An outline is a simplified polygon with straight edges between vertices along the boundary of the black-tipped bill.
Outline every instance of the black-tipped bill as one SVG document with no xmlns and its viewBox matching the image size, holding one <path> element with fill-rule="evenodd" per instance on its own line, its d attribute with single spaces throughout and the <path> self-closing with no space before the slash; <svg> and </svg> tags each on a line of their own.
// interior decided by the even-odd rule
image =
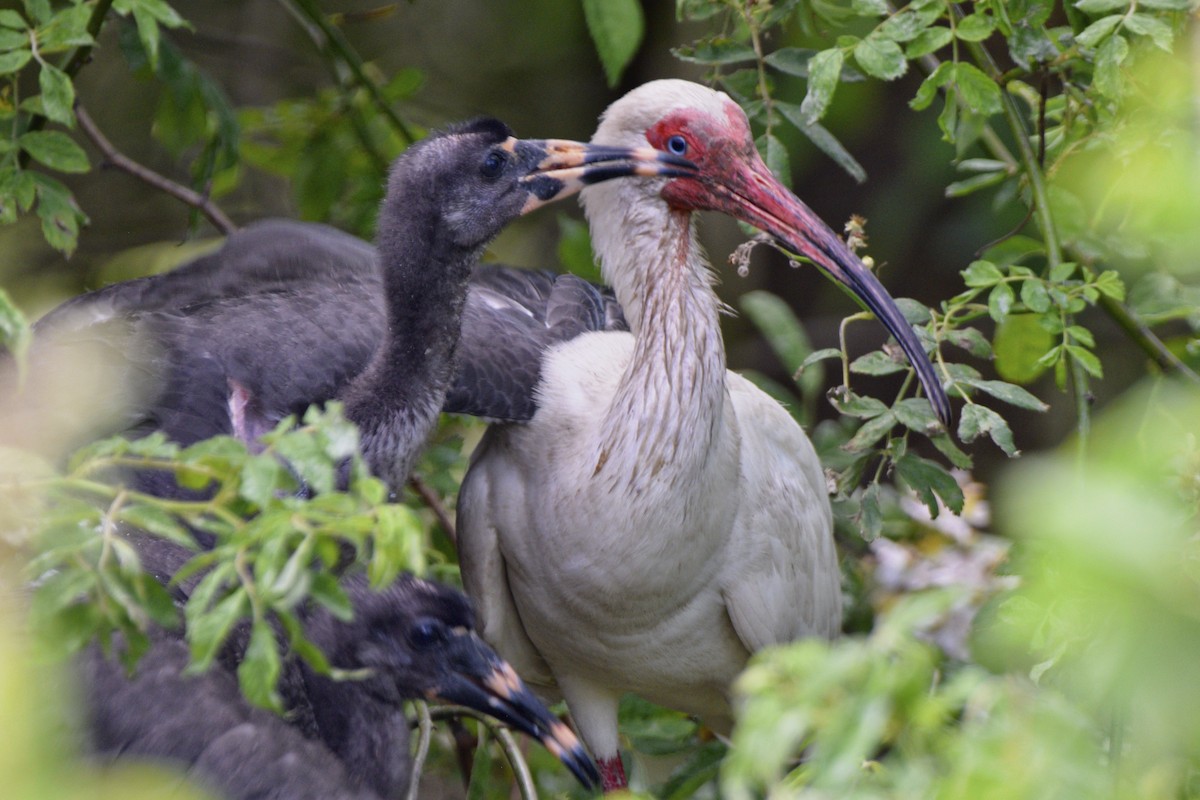
<svg viewBox="0 0 1200 800">
<path fill-rule="evenodd" d="M 516 140 L 515 150 L 519 157 L 527 158 L 536 165 L 522 181 L 531 196 L 521 211 L 525 214 L 550 202 L 557 201 L 576 193 L 586 186 L 616 178 L 633 176 L 674 178 L 695 176 L 698 171 L 696 165 L 684 158 L 650 148 L 628 148 L 597 145 L 567 140 L 549 139 L 545 140 Z"/>
<path fill-rule="evenodd" d="M 758 156 L 755 152 L 747 158 L 731 159 L 727 170 L 718 175 L 705 175 L 699 179 L 710 192 L 709 201 L 713 209 L 726 212 L 768 233 L 787 250 L 807 258 L 848 289 L 880 320 L 896 340 L 914 368 L 925 394 L 941 422 L 948 426 L 953 418 L 950 403 L 936 371 L 914 331 L 882 284 L 817 215 L 774 178 Z"/>
<path fill-rule="evenodd" d="M 539 741 L 566 766 L 585 788 L 597 789 L 601 782 L 598 770 L 579 740 L 567 725 L 550 713 L 524 683 L 509 664 L 501 659 L 473 634 L 462 634 L 461 646 L 475 650 L 468 659 L 458 659 L 458 668 L 438 686 L 427 692 L 431 697 L 458 704 L 480 711 Z"/>
</svg>

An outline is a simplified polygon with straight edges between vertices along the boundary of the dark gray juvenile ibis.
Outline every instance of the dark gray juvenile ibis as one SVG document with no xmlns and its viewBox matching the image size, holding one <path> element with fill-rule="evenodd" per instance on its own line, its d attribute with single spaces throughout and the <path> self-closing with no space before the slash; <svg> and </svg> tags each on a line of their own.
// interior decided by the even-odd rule
<svg viewBox="0 0 1200 800">
<path fill-rule="evenodd" d="M 486 244 L 513 218 L 592 183 L 630 175 L 684 174 L 691 166 L 683 159 L 648 149 L 609 148 L 560 140 L 518 140 L 500 121 L 484 119 L 455 127 L 412 146 L 394 164 L 377 224 L 378 253 L 355 238 L 326 227 L 276 221 L 255 226 L 232 236 L 223 248 L 170 273 L 111 286 L 69 301 L 40 321 L 35 332 L 34 367 L 43 351 L 86 345 L 99 348 L 113 366 L 112 394 L 84 400 L 89 412 L 102 403 L 100 429 L 86 430 L 77 440 L 108 432 L 161 430 L 185 445 L 219 433 L 255 433 L 310 405 L 338 397 L 360 429 L 364 454 L 372 470 L 394 488 L 403 484 L 453 385 L 463 319 L 477 328 L 470 340 L 496 351 L 487 323 L 503 281 L 495 270 L 484 273 L 482 298 L 467 305 L 472 270 Z M 466 387 L 455 410 L 472 411 L 471 401 L 493 402 L 497 392 Z M 24 433 L 49 416 L 51 426 L 62 422 L 34 400 L 29 423 L 11 426 Z M 241 386 L 250 405 L 231 405 L 240 418 L 231 418 L 230 386 Z M 70 374 L 58 393 L 69 394 L 75 376 Z M 487 359 L 477 352 L 466 359 L 468 364 Z M 511 313 L 511 302 L 496 313 Z"/>
<path fill-rule="evenodd" d="M 692 83 L 666 79 L 637 88 L 606 110 L 592 144 L 653 150 L 695 162 L 698 174 L 588 186 L 581 195 L 597 257 L 629 324 L 630 332 L 592 332 L 552 346 L 545 353 L 535 394 L 536 412 L 527 424 L 492 425 L 474 454 L 457 506 L 459 547 L 465 586 L 476 605 L 482 635 L 537 689 L 565 698 L 581 736 L 599 762 L 606 790 L 626 785 L 618 748 L 617 702 L 626 691 L 700 717 L 720 733 L 731 727 L 730 684 L 760 648 L 809 636 L 834 637 L 841 627 L 841 588 L 825 475 L 804 431 L 778 403 L 726 367 L 713 276 L 695 239 L 694 211 L 718 210 L 763 230 L 787 249 L 814 262 L 861 298 L 901 344 L 942 420 L 950 419 L 949 403 L 924 350 L 885 289 L 821 220 L 773 177 L 757 154 L 746 116 L 727 95 Z"/>
<path fill-rule="evenodd" d="M 380 591 L 372 590 L 360 574 L 342 580 L 355 612 L 352 622 L 341 621 L 323 608 L 309 609 L 302 619 L 307 634 L 335 667 L 366 673 L 361 680 L 333 680 L 293 657 L 285 660 L 279 686 L 288 708 L 286 718 L 252 706 L 240 694 L 236 672 L 247 638 L 235 635 L 219 660 L 204 674 L 186 675 L 190 652 L 182 631 L 154 630 L 151 646 L 131 676 L 116 659 L 92 646 L 80 660 L 89 746 L 99 759 L 145 759 L 177 767 L 221 797 L 233 800 L 329 800 L 335 798 L 396 798 L 405 796 L 410 781 L 409 726 L 402 704 L 409 699 L 438 699 L 474 708 L 542 742 L 587 788 L 599 784 L 597 770 L 568 726 L 550 714 L 502 659 L 476 635 L 470 604 L 460 592 L 406 575 Z M 139 537 L 138 545 L 145 567 L 165 582 L 192 554 L 168 542 Z M 189 588 L 176 587 L 177 600 L 185 603 Z"/>
</svg>

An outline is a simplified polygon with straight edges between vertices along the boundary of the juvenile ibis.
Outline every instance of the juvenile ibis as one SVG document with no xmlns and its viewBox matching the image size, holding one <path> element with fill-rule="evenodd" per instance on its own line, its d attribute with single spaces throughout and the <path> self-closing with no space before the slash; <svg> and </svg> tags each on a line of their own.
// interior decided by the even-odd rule
<svg viewBox="0 0 1200 800">
<path fill-rule="evenodd" d="M 361 241 L 323 226 L 277 221 L 254 226 L 234 235 L 222 249 L 166 274 L 111 286 L 64 303 L 37 324 L 33 361 L 52 348 L 99 345 L 115 367 L 107 382 L 114 389 L 99 426 L 74 435 L 75 444 L 101 433 L 160 430 L 184 444 L 236 429 L 251 434 L 269 428 L 285 416 L 336 397 L 345 403 L 347 417 L 359 425 L 368 466 L 394 488 L 403 484 L 438 416 L 454 378 L 460 331 L 473 268 L 485 246 L 511 219 L 591 184 L 622 176 L 681 174 L 692 168 L 684 159 L 648 149 L 636 151 L 557 140 L 518 140 L 497 120 L 481 119 L 430 137 L 404 152 L 393 167 L 377 225 L 378 254 Z M 11 426 L 19 432 L 38 426 L 57 387 L 25 406 L 34 424 Z M 467 309 L 467 321 L 486 330 L 493 292 Z M 230 386 L 242 386 L 249 405 L 232 404 L 240 419 L 230 418 Z M 459 394 L 458 411 L 490 396 L 470 389 Z M 80 403 L 71 375 L 57 391 Z M 489 349 L 495 342 L 480 331 L 471 339 Z"/>
<path fill-rule="evenodd" d="M 334 667 L 366 673 L 360 680 L 332 680 L 294 658 L 285 659 L 279 686 L 289 710 L 285 718 L 251 706 L 239 693 L 236 671 L 245 649 L 245 636 L 236 637 L 208 672 L 186 675 L 190 652 L 181 632 L 157 629 L 134 674 L 94 645 L 81 659 L 89 744 L 97 757 L 148 760 L 174 765 L 228 800 L 329 800 L 333 798 L 396 798 L 404 796 L 410 782 L 409 727 L 402 705 L 408 699 L 440 699 L 477 709 L 542 742 L 587 788 L 598 784 L 598 772 L 571 731 L 545 709 L 505 662 L 474 633 L 471 608 L 462 593 L 406 575 L 381 591 L 371 590 L 360 574 L 341 581 L 355 610 L 352 622 L 341 621 L 321 607 L 308 610 L 303 619 L 307 636 L 325 652 Z M 164 541 L 139 537 L 138 546 L 145 565 L 164 581 L 190 557 L 190 552 Z M 188 588 L 176 588 L 178 601 L 186 601 Z"/>
<path fill-rule="evenodd" d="M 618 749 L 617 702 L 626 691 L 700 717 L 720 733 L 731 728 L 730 683 L 759 648 L 808 636 L 833 637 L 841 625 L 841 589 L 825 475 L 808 437 L 779 404 L 726 367 L 712 274 L 695 240 L 693 212 L 716 209 L 759 228 L 848 286 L 880 319 L 905 350 L 941 418 L 949 419 L 949 404 L 924 351 L 887 292 L 830 229 L 772 176 L 756 152 L 746 115 L 726 95 L 692 83 L 665 79 L 635 89 L 608 108 L 592 141 L 595 145 L 652 149 L 696 163 L 698 174 L 588 186 L 581 195 L 599 264 L 623 309 L 631 332 L 592 332 L 552 346 L 544 355 L 529 423 L 491 426 L 473 457 L 458 500 L 458 536 L 464 584 L 476 604 L 481 633 L 533 686 L 565 698 L 581 736 L 599 762 L 606 790 L 626 785 Z"/>
</svg>

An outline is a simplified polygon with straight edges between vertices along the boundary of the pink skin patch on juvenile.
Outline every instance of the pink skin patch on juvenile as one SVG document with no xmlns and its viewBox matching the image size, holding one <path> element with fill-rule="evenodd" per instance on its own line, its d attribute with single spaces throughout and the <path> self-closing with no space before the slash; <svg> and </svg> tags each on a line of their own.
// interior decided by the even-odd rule
<svg viewBox="0 0 1200 800">
<path fill-rule="evenodd" d="M 603 791 L 607 793 L 628 788 L 628 781 L 619 755 L 606 759 L 599 759 L 597 763 L 601 777 Z"/>
</svg>

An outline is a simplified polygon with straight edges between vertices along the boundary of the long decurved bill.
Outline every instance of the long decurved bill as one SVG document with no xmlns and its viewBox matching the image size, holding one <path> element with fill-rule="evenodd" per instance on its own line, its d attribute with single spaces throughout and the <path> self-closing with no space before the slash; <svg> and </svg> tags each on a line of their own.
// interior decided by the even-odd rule
<svg viewBox="0 0 1200 800">
<path fill-rule="evenodd" d="M 538 740 L 569 769 L 585 788 L 594 789 L 600 786 L 601 780 L 597 768 L 576 736 L 566 724 L 550 713 L 519 677 L 513 668 L 473 633 L 463 633 L 456 637 L 452 645 L 453 670 L 426 693 L 429 697 L 469 707 L 493 717 L 511 727 Z"/>
<path fill-rule="evenodd" d="M 716 210 L 723 211 L 756 227 L 773 237 L 783 248 L 810 260 L 851 291 L 883 324 L 897 341 L 915 370 L 925 393 L 939 419 L 948 426 L 953 418 L 948 398 L 935 369 L 915 333 L 887 291 L 838 236 L 804 203 L 775 179 L 752 147 L 749 152 L 712 161 L 725 165 L 720 174 L 705 174 L 699 178 L 709 191 Z"/>
<path fill-rule="evenodd" d="M 522 210 L 522 214 L 576 193 L 588 185 L 616 178 L 632 176 L 653 177 L 692 177 L 698 174 L 698 167 L 686 159 L 650 148 L 629 148 L 597 145 L 561 139 L 531 140 L 512 139 L 512 145 L 517 156 L 534 165 L 528 175 L 521 180 L 531 195 Z"/>
</svg>

